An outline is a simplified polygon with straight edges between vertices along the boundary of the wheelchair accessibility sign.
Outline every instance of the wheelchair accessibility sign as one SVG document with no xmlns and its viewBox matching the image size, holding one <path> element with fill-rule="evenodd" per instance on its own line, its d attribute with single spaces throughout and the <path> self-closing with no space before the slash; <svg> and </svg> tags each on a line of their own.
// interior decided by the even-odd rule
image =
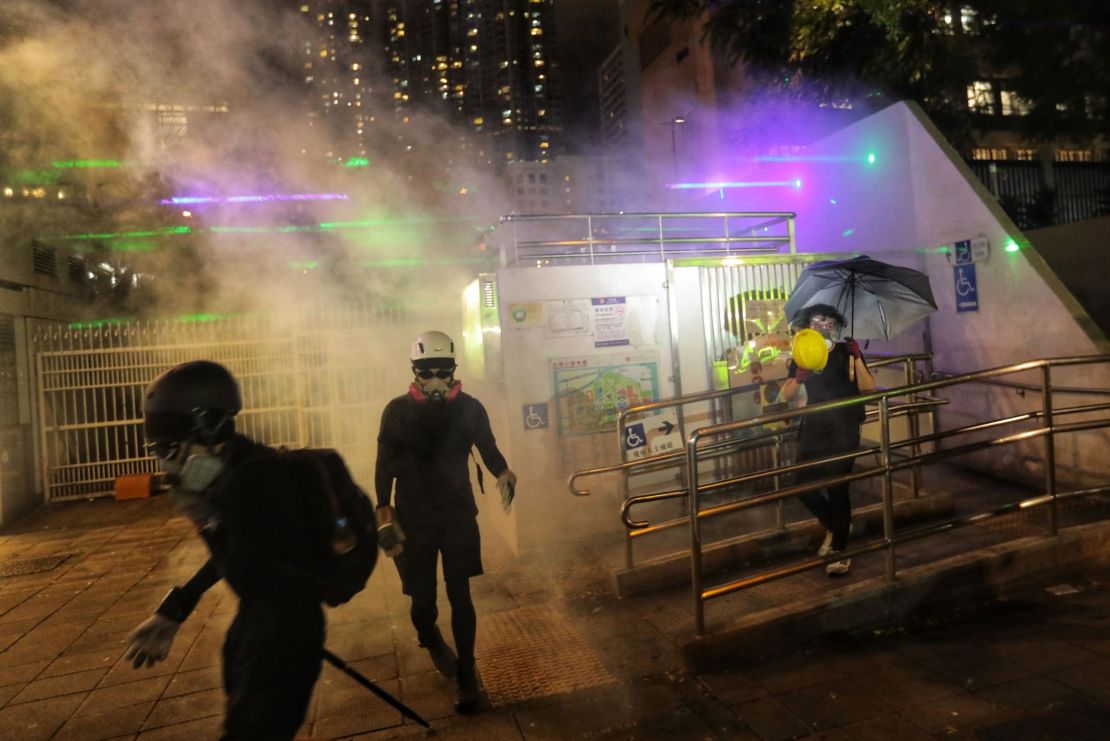
<svg viewBox="0 0 1110 741">
<path fill-rule="evenodd" d="M 540 403 L 523 405 L 523 421 L 525 430 L 543 429 L 549 427 L 550 418 L 549 415 L 548 403 Z"/>
<path fill-rule="evenodd" d="M 650 456 L 674 452 L 682 448 L 682 439 L 678 428 L 675 410 L 667 409 L 655 413 L 640 421 L 629 424 L 624 428 L 622 435 L 622 445 L 626 460 L 635 460 Z"/>
<path fill-rule="evenodd" d="M 978 311 L 979 307 L 977 288 L 976 269 L 974 264 L 969 263 L 953 266 L 956 307 L 958 312 Z"/>
<path fill-rule="evenodd" d="M 644 422 L 631 424 L 625 429 L 624 436 L 624 446 L 625 450 L 633 450 L 647 446 L 648 442 Z"/>
</svg>

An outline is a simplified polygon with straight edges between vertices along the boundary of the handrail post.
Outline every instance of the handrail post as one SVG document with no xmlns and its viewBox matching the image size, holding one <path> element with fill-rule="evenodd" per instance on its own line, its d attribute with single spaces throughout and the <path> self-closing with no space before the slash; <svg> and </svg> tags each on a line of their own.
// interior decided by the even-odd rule
<svg viewBox="0 0 1110 741">
<path fill-rule="evenodd" d="M 688 506 L 690 521 L 691 551 L 690 550 L 693 604 L 695 620 L 695 635 L 700 636 L 705 634 L 704 604 L 702 597 L 703 586 L 702 581 L 702 555 L 698 513 L 699 507 L 698 492 L 697 446 L 700 435 L 696 429 L 687 440 L 688 496 Z"/>
<path fill-rule="evenodd" d="M 657 214 L 658 226 L 659 251 L 661 260 L 665 259 L 665 245 L 664 238 L 663 215 L 661 214 Z"/>
<path fill-rule="evenodd" d="M 780 448 L 782 441 L 782 435 L 777 435 L 772 450 L 772 461 L 773 469 L 777 471 L 780 466 Z M 785 530 L 784 511 L 784 499 L 779 499 L 776 503 L 776 528 L 780 531 Z M 776 491 L 781 488 L 781 477 L 776 473 L 773 478 L 773 484 Z"/>
<path fill-rule="evenodd" d="M 895 566 L 893 500 L 893 474 L 891 466 L 889 397 L 883 396 L 880 400 L 881 452 L 881 464 L 883 468 L 882 498 L 883 510 L 883 534 L 886 552 L 885 564 L 887 582 L 894 582 L 896 570 Z"/>
<path fill-rule="evenodd" d="M 920 466 L 914 465 L 910 470 L 911 497 L 919 498 L 920 478 Z M 919 435 L 919 425 L 917 412 L 911 412 L 907 418 L 910 439 L 916 441 Z M 914 367 L 912 358 L 905 358 L 904 363 L 904 372 L 905 383 L 907 387 L 914 385 Z M 920 452 L 920 445 L 915 442 L 911 446 L 911 454 L 916 458 Z M 906 400 L 911 403 L 914 399 L 912 395 Z"/>
<path fill-rule="evenodd" d="M 593 265 L 595 261 L 594 258 L 594 242 L 592 226 L 592 218 L 591 214 L 586 216 L 587 223 L 590 264 Z"/>
<path fill-rule="evenodd" d="M 1045 477 L 1046 495 L 1050 497 L 1049 515 L 1050 535 L 1057 535 L 1058 525 L 1057 489 L 1056 483 L 1053 411 L 1051 388 L 1051 366 L 1046 363 L 1042 368 L 1042 383 L 1043 425 L 1046 430 L 1045 441 Z"/>
</svg>

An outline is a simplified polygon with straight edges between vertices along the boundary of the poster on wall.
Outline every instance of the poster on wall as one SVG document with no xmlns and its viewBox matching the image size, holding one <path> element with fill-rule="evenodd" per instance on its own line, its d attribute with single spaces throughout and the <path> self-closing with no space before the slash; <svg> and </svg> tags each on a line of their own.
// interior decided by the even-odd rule
<svg viewBox="0 0 1110 741">
<path fill-rule="evenodd" d="M 567 337 L 590 334 L 590 316 L 591 304 L 589 299 L 570 300 L 548 301 L 544 303 L 543 311 L 545 319 L 546 336 L 550 338 Z"/>
<path fill-rule="evenodd" d="M 593 312 L 593 330 L 595 347 L 605 347 L 625 345 L 630 345 L 628 325 L 628 305 L 625 297 L 603 297 L 590 299 Z"/>
<path fill-rule="evenodd" d="M 657 400 L 659 394 L 657 358 L 654 353 L 630 353 L 595 356 L 587 356 L 555 359 L 551 361 L 553 392 L 558 435 L 583 435 L 616 430 L 616 418 L 621 409 L 644 402 Z"/>
</svg>

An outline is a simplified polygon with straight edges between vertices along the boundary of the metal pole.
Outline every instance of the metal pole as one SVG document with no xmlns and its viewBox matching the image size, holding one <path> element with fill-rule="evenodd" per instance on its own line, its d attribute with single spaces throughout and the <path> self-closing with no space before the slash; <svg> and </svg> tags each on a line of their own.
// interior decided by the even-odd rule
<svg viewBox="0 0 1110 741">
<path fill-rule="evenodd" d="M 911 487 L 911 494 L 914 499 L 919 496 L 920 476 L 920 468 L 917 464 L 910 469 Z M 908 416 L 909 432 L 911 440 L 916 440 L 919 435 L 918 412 L 913 412 Z M 914 374 L 913 361 L 908 358 L 904 361 L 905 375 L 905 385 L 911 387 L 914 383 Z M 920 451 L 920 447 L 915 441 L 911 446 L 911 454 L 916 458 Z M 913 401 L 913 397 L 909 396 L 907 401 Z"/>
<path fill-rule="evenodd" d="M 592 216 L 588 215 L 586 216 L 587 222 L 588 238 L 590 258 L 590 264 L 594 265 L 594 243 L 592 227 Z"/>
<path fill-rule="evenodd" d="M 893 473 L 891 467 L 890 434 L 889 423 L 889 398 L 885 396 L 880 399 L 881 451 L 881 464 L 884 470 L 882 492 L 884 541 L 886 552 L 886 577 L 889 582 L 894 582 L 896 570 L 895 564 L 893 502 Z"/>
<path fill-rule="evenodd" d="M 776 503 L 776 528 L 781 531 L 785 529 L 784 514 L 784 499 L 779 499 Z M 775 443 L 772 449 L 772 462 L 773 468 L 777 471 L 780 464 L 780 448 L 782 440 L 782 435 L 775 437 Z M 780 476 L 776 473 L 773 479 L 774 489 L 777 491 L 780 487 Z"/>
<path fill-rule="evenodd" d="M 1049 515 L 1050 519 L 1050 534 L 1056 535 L 1058 528 L 1058 516 L 1055 461 L 1055 452 L 1053 426 L 1053 415 L 1051 389 L 1051 366 L 1045 364 L 1042 368 L 1043 425 L 1047 432 L 1045 436 L 1045 477 L 1046 495 L 1050 497 Z"/>
<path fill-rule="evenodd" d="M 690 556 L 691 562 L 692 591 L 695 620 L 695 633 L 699 636 L 704 635 L 705 630 L 702 576 L 702 559 L 698 512 L 699 507 L 698 500 L 697 444 L 700 436 L 696 429 L 690 436 L 687 442 L 687 471 L 688 506 L 690 523 L 691 549 Z"/>
</svg>

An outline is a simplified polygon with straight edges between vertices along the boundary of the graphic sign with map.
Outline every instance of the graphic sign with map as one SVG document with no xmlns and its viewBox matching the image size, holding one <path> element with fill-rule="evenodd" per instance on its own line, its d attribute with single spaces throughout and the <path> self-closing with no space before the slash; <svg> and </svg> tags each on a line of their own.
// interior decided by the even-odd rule
<svg viewBox="0 0 1110 741">
<path fill-rule="evenodd" d="M 622 408 L 643 402 L 657 400 L 659 392 L 656 356 L 650 353 L 634 353 L 555 359 L 551 361 L 557 424 L 559 435 L 582 435 L 615 430 L 617 417 Z"/>
</svg>

